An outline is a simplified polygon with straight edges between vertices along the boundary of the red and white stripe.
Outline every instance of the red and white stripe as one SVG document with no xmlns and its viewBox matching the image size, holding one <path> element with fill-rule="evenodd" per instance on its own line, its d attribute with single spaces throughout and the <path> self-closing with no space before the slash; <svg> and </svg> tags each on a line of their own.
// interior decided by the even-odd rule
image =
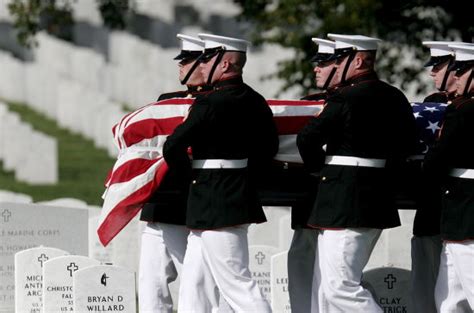
<svg viewBox="0 0 474 313">
<path fill-rule="evenodd" d="M 296 137 L 298 132 L 307 124 L 311 117 L 317 116 L 323 108 L 324 101 L 294 100 L 266 100 L 272 110 L 279 135 L 279 149 L 277 154 L 274 158 L 275 160 L 287 162 L 303 163 L 303 162 L 296 146 Z"/>
<path fill-rule="evenodd" d="M 183 120 L 194 100 L 187 98 L 173 98 L 150 104 L 124 116 L 113 129 L 115 142 L 120 152 L 117 160 L 106 182 L 106 190 L 103 197 L 104 201 L 97 233 L 101 242 L 105 246 L 119 233 L 140 210 L 159 186 L 167 170 L 167 166 L 163 158 L 162 151 L 163 145 L 166 139 Z M 290 100 L 268 100 L 268 104 L 272 110 L 279 134 L 280 144 L 278 153 L 274 159 L 290 162 L 302 162 L 296 146 L 296 136 L 298 132 L 310 119 L 321 111 L 324 102 L 320 101 Z"/>
</svg>

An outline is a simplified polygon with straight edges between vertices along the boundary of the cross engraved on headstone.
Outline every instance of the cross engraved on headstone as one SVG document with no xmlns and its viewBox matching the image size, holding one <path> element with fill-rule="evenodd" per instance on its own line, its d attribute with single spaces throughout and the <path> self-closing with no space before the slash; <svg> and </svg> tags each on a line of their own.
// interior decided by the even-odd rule
<svg viewBox="0 0 474 313">
<path fill-rule="evenodd" d="M 67 266 L 67 270 L 69 271 L 70 275 L 71 278 L 73 274 L 73 272 L 74 272 L 78 270 L 80 268 L 73 262 L 71 263 Z"/>
<path fill-rule="evenodd" d="M 260 250 L 259 253 L 255 255 L 255 259 L 256 258 L 259 265 L 261 265 L 262 264 L 264 259 L 265 259 L 265 256 Z"/>
<path fill-rule="evenodd" d="M 393 289 L 393 285 L 397 280 L 392 274 L 388 274 L 384 279 L 384 282 L 388 284 L 387 285 L 388 289 Z"/>
<path fill-rule="evenodd" d="M 4 222 L 9 222 L 9 220 L 11 216 L 11 212 L 7 209 L 6 209 L 2 212 L 2 216 L 4 220 Z"/>
<path fill-rule="evenodd" d="M 41 267 L 43 267 L 43 263 L 49 259 L 49 257 L 47 257 L 44 253 L 42 254 L 38 257 L 38 261 L 41 263 Z"/>
</svg>

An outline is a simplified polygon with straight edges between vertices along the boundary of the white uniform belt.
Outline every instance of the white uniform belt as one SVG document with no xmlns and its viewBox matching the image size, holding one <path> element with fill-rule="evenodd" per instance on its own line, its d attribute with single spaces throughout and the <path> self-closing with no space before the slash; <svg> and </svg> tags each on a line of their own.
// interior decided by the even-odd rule
<svg viewBox="0 0 474 313">
<path fill-rule="evenodd" d="M 203 160 L 193 160 L 192 163 L 192 167 L 195 169 L 236 169 L 243 168 L 247 167 L 248 161 L 248 159 L 238 159 L 234 160 L 226 159 L 205 159 Z"/>
<path fill-rule="evenodd" d="M 455 168 L 450 171 L 449 175 L 453 177 L 470 179 L 474 179 L 474 169 L 469 169 Z"/>
<path fill-rule="evenodd" d="M 325 164 L 330 165 L 356 166 L 365 167 L 370 167 L 381 168 L 385 167 L 386 160 L 382 159 L 373 159 L 356 157 L 348 156 L 327 156 L 325 160 Z"/>
</svg>

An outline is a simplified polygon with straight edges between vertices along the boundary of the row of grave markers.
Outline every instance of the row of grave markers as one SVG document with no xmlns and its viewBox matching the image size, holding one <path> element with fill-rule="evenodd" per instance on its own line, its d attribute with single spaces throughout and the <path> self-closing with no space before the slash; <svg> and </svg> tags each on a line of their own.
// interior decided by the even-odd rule
<svg viewBox="0 0 474 313">
<path fill-rule="evenodd" d="M 17 113 L 9 111 L 7 105 L 0 101 L 0 159 L 3 165 L 3 169 L 14 172 L 16 180 L 32 184 L 55 184 L 58 180 L 58 147 L 56 139 L 33 129 L 30 124 L 23 122 Z"/>
<path fill-rule="evenodd" d="M 46 203 L 37 204 L 0 202 L 0 312 L 14 313 L 14 292 L 15 288 L 14 275 L 15 271 L 14 256 L 18 252 L 43 245 L 57 248 L 75 255 L 88 256 L 103 263 L 111 262 L 115 265 L 126 268 L 133 272 L 138 272 L 138 260 L 140 253 L 140 238 L 141 230 L 145 224 L 134 219 L 112 242 L 107 248 L 102 247 L 98 241 L 96 232 L 99 209 L 89 207 L 84 203 L 74 199 L 59 199 Z M 265 210 L 270 222 L 260 229 L 252 226 L 249 231 L 249 237 L 251 244 L 263 244 L 262 252 L 257 253 L 256 264 L 265 262 L 268 269 L 263 271 L 269 276 L 270 259 L 274 253 L 284 251 L 288 247 L 278 247 L 279 242 L 268 235 L 267 231 L 278 232 L 281 217 L 288 217 L 289 212 L 287 208 L 276 208 Z M 177 281 L 172 289 L 176 304 L 179 281 Z M 289 228 L 289 220 L 286 218 L 286 228 Z M 276 247 L 265 247 L 272 244 L 278 245 Z M 265 249 L 270 249 L 272 253 L 267 253 Z"/>
<path fill-rule="evenodd" d="M 122 312 L 133 313 L 137 311 L 135 273 L 125 268 L 109 265 L 103 265 L 98 261 L 85 256 L 71 255 L 64 250 L 47 247 L 37 247 L 18 252 L 15 256 L 15 313 L 49 312 Z M 286 266 L 287 252 L 278 253 L 265 260 L 266 255 L 261 251 L 270 252 L 269 247 L 253 246 L 250 251 L 258 251 L 256 261 L 251 264 L 253 275 L 267 300 L 272 302 L 273 312 L 290 312 L 288 293 L 288 278 L 286 274 Z M 267 269 L 266 264 L 272 264 L 272 270 Z"/>
<path fill-rule="evenodd" d="M 21 313 L 46 312 L 50 313 L 61 312 L 136 312 L 135 273 L 127 269 L 109 265 L 101 265 L 99 261 L 84 256 L 72 255 L 63 250 L 49 247 L 37 247 L 16 253 L 15 258 L 15 313 Z"/>
<path fill-rule="evenodd" d="M 43 245 L 57 248 L 75 255 L 88 256 L 103 263 L 112 261 L 114 265 L 125 268 L 132 272 L 138 272 L 139 243 L 141 228 L 145 225 L 135 219 L 112 243 L 105 251 L 94 238 L 99 209 L 85 209 L 50 206 L 42 204 L 19 204 L 0 202 L 0 312 L 14 313 L 14 292 L 15 288 L 14 277 L 14 254 L 23 250 Z M 252 225 L 249 229 L 249 243 L 250 269 L 267 299 L 273 303 L 275 312 L 284 312 L 289 304 L 287 294 L 276 292 L 287 292 L 286 252 L 291 234 L 289 223 L 288 208 L 272 207 L 264 209 L 269 221 L 262 225 Z M 409 267 L 389 255 L 397 253 L 409 259 L 409 238 L 406 242 L 407 247 L 388 254 L 389 246 L 402 247 L 399 243 L 395 244 L 394 241 L 409 236 L 411 227 L 405 226 L 393 230 L 384 232 L 366 269 L 367 277 L 372 277 L 370 285 L 376 286 L 374 293 L 382 289 L 391 292 L 394 296 L 380 296 L 380 304 L 397 303 L 400 308 L 406 308 L 409 289 L 407 275 Z M 178 279 L 172 288 L 175 304 L 177 301 Z M 66 202 L 57 200 L 50 204 L 59 205 Z M 272 288 L 277 296 L 271 297 Z M 393 287 L 402 286 L 402 290 Z M 279 235 L 286 238 L 278 239 Z M 402 267 L 401 271 L 395 268 Z M 401 216 L 403 221 L 406 216 Z"/>
</svg>

